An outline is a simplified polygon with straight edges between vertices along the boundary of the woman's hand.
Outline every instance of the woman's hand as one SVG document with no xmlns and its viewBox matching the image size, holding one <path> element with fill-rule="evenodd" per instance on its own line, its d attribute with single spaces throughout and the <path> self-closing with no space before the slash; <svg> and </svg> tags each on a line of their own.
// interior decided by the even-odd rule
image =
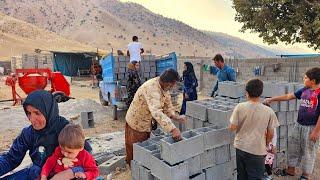
<svg viewBox="0 0 320 180">
<path fill-rule="evenodd" d="M 184 96 L 185 100 L 188 100 L 189 98 L 188 94 L 186 93 L 184 93 Z"/>
<path fill-rule="evenodd" d="M 76 172 L 75 174 L 75 178 L 79 178 L 86 179 L 86 175 L 82 172 Z"/>
</svg>

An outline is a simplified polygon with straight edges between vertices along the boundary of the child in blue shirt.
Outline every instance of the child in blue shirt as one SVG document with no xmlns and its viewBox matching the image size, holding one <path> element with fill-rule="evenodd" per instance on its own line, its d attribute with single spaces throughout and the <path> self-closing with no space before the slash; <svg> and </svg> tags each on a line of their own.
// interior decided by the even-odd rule
<svg viewBox="0 0 320 180">
<path fill-rule="evenodd" d="M 301 103 L 299 108 L 297 121 L 294 127 L 292 134 L 288 139 L 288 168 L 282 171 L 282 175 L 295 176 L 295 167 L 298 167 L 301 163 L 303 172 L 300 179 L 310 179 L 313 171 L 317 152 L 319 148 L 320 140 L 319 141 L 320 131 L 320 122 L 319 118 L 320 112 L 320 67 L 314 67 L 307 71 L 304 77 L 304 87 L 300 89 L 295 92 L 280 96 L 269 98 L 265 100 L 265 103 L 268 104 L 275 101 L 285 101 L 293 99 L 301 99 Z"/>
</svg>

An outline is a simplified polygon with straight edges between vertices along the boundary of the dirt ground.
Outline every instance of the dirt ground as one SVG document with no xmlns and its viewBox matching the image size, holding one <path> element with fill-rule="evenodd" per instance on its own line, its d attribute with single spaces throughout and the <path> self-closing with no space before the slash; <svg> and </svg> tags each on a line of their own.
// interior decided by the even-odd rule
<svg viewBox="0 0 320 180">
<path fill-rule="evenodd" d="M 112 112 L 112 108 L 108 108 L 108 110 L 106 113 L 110 114 L 106 120 L 95 124 L 95 128 L 84 129 L 86 136 L 90 136 L 107 133 L 124 130 L 125 121 L 124 118 L 124 112 L 120 112 L 119 120 L 114 121 L 111 116 Z M 89 87 L 82 87 L 78 84 L 71 86 L 71 96 L 77 99 L 92 99 L 99 102 L 98 89 L 93 89 Z M 1 136 L 0 137 L 0 151 L 7 150 L 9 149 L 11 144 L 15 138 L 20 132 L 20 129 L 11 129 L 0 132 Z M 0 100 L 5 99 L 11 99 L 11 89 L 5 85 L 3 80 L 0 76 Z M 113 178 L 115 180 L 131 180 L 131 173 L 128 167 L 126 170 L 121 170 L 120 172 L 116 172 Z M 316 164 L 313 175 L 313 179 L 320 180 L 320 152 L 319 150 L 317 161 L 316 159 Z M 296 178 L 290 177 L 276 177 L 275 180 L 290 180 Z M 7 106 L 10 106 L 10 103 L 4 103 L 0 103 L 0 108 L 4 104 Z M 3 120 L 0 116 L 0 121 Z"/>
</svg>

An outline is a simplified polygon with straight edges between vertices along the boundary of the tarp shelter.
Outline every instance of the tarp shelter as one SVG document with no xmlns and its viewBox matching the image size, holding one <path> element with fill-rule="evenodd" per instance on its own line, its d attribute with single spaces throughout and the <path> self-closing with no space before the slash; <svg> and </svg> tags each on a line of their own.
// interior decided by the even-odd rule
<svg viewBox="0 0 320 180">
<path fill-rule="evenodd" d="M 60 71 L 63 75 L 68 76 L 77 76 L 79 70 L 89 70 L 91 66 L 93 61 L 97 55 L 97 53 L 95 52 L 67 52 L 49 51 L 54 54 L 53 55 L 53 67 L 54 71 Z"/>
</svg>

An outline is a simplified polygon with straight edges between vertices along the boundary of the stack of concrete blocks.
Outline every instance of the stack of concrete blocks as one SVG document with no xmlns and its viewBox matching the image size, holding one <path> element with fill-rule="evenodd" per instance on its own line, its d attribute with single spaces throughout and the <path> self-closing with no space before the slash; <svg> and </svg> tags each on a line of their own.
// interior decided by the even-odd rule
<svg viewBox="0 0 320 180">
<path fill-rule="evenodd" d="M 22 54 L 22 56 L 16 56 L 11 58 L 11 62 L 12 72 L 15 72 L 16 69 L 39 69 L 48 68 L 52 70 L 53 70 L 53 55 L 51 54 Z"/>
<path fill-rule="evenodd" d="M 140 63 L 140 78 L 142 82 L 144 82 L 149 79 L 155 77 L 156 67 L 156 65 L 155 56 L 151 55 L 141 56 L 142 59 Z M 119 56 L 115 57 L 114 65 L 115 73 L 116 80 L 120 82 L 122 86 L 123 85 L 127 85 L 128 76 L 127 69 L 128 71 L 127 66 L 130 61 L 130 57 L 128 56 Z"/>
<path fill-rule="evenodd" d="M 146 56 L 142 56 L 142 60 L 140 65 L 140 69 L 141 79 L 143 82 L 147 81 L 149 79 L 156 77 L 156 63 L 155 56 L 151 55 L 144 55 Z"/>
<path fill-rule="evenodd" d="M 298 112 L 300 104 L 300 100 L 294 99 L 295 100 L 276 102 L 271 103 L 271 107 L 275 112 L 277 116 L 280 125 L 277 129 L 277 152 L 274 163 L 274 168 L 283 168 L 287 165 L 288 157 L 288 143 L 290 143 L 287 138 L 291 135 L 294 125 L 297 120 Z M 266 81 L 268 82 L 264 82 L 264 90 L 262 96 L 266 98 L 283 95 L 288 93 L 292 93 L 303 87 L 303 85 L 297 83 L 277 82 L 272 82 Z"/>
<path fill-rule="evenodd" d="M 231 135 L 227 128 L 219 126 L 211 126 L 183 132 L 181 141 L 175 141 L 170 135 L 166 135 L 160 132 L 154 133 L 151 138 L 143 142 L 134 144 L 133 149 L 133 159 L 131 163 L 132 177 L 133 180 L 186 180 L 190 179 L 195 180 L 229 180 L 236 179 L 235 151 L 230 144 L 232 140 Z"/>
<path fill-rule="evenodd" d="M 226 126 L 229 124 L 229 120 L 233 111 L 234 107 L 241 101 L 242 101 L 242 97 L 237 98 L 233 98 L 218 96 L 213 99 L 207 99 L 199 101 L 188 101 L 187 104 L 186 113 L 187 119 L 186 128 L 188 130 L 202 127 L 206 127 L 214 125 Z M 185 129 L 180 129 L 184 132 Z"/>
<path fill-rule="evenodd" d="M 126 85 L 127 83 L 127 66 L 130 60 L 130 57 L 126 56 L 117 56 L 119 57 L 115 57 L 114 66 L 115 77 L 116 81 L 119 81 L 121 85 Z"/>
</svg>

